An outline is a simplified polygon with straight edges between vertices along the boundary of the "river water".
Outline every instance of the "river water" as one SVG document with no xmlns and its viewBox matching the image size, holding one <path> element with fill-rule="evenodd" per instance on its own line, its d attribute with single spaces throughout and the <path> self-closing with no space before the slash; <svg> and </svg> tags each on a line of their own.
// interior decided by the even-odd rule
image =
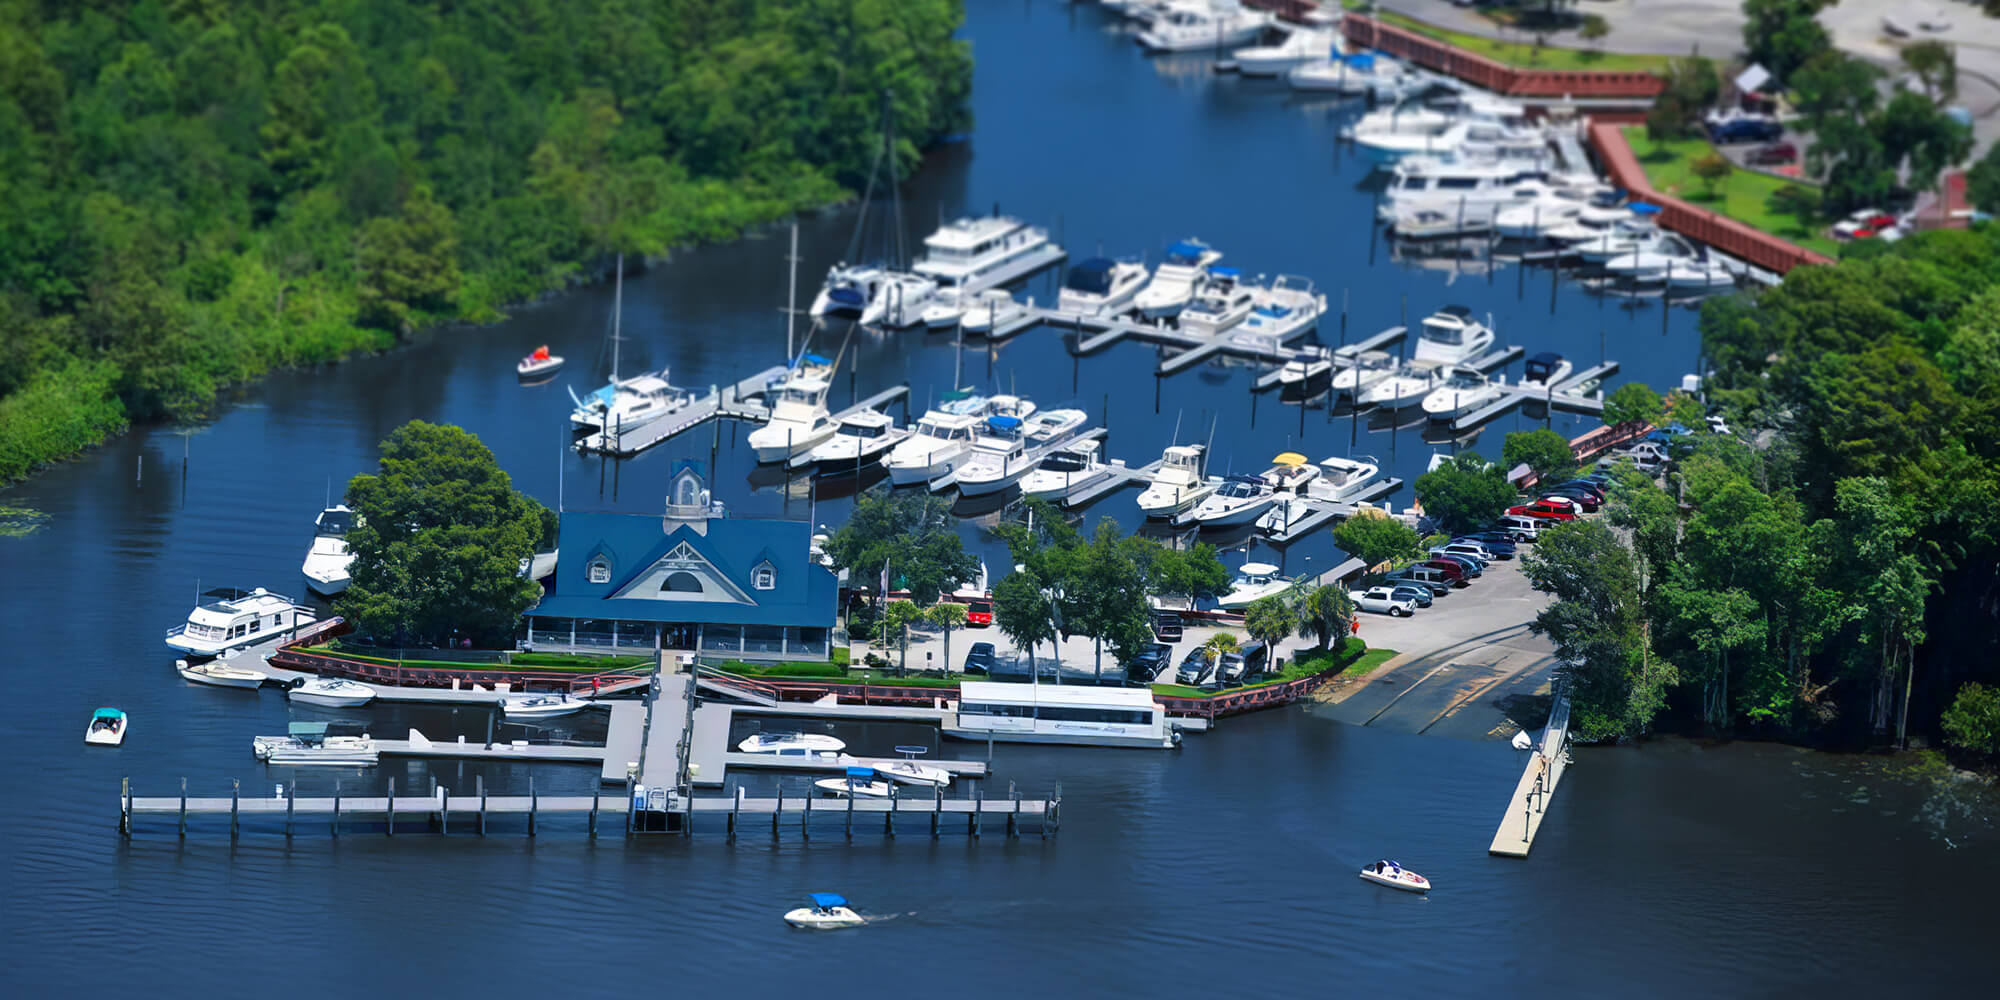
<svg viewBox="0 0 2000 1000">
<path fill-rule="evenodd" d="M 235 845 L 213 824 L 178 842 L 168 821 L 125 843 L 114 831 L 119 778 L 131 776 L 141 794 L 223 793 L 235 777 L 254 795 L 296 775 L 252 762 L 244 744 L 292 717 L 279 694 L 195 689 L 175 677 L 159 635 L 182 618 L 198 586 L 259 585 L 296 593 L 311 520 L 330 489 L 373 465 L 376 441 L 410 418 L 460 423 L 480 434 L 524 489 L 567 508 L 654 511 L 675 459 L 715 460 L 716 491 L 737 514 L 839 521 L 853 484 L 814 491 L 753 472 L 738 430 L 698 431 L 625 464 L 568 454 L 564 385 L 585 385 L 605 332 L 612 290 L 596 287 L 524 310 L 498 327 L 440 333 L 392 355 L 270 378 L 231 395 L 213 422 L 188 433 L 143 429 L 0 496 L 51 518 L 30 537 L 0 540 L 0 596 L 19 698 L 4 727 L 7 896 L 0 959 L 23 997 L 107 986 L 173 995 L 283 991 L 295 995 L 528 994 L 726 988 L 749 992 L 1141 995 L 1194 986 L 1227 995 L 1360 988 L 1392 995 L 1538 988 L 1651 996 L 1784 994 L 1943 987 L 1970 977 L 2000 880 L 1989 795 L 1907 774 L 1897 763 L 1761 745 L 1660 741 L 1639 748 L 1579 749 L 1530 861 L 1501 861 L 1484 851 L 1521 763 L 1507 746 L 1348 728 L 1298 707 L 1233 720 L 1175 754 L 1002 747 L 995 776 L 1037 795 L 1062 782 L 1065 826 L 1057 839 L 768 837 L 586 841 L 580 829 L 469 838 L 249 834 Z M 1555 287 L 1542 270 L 1404 264 L 1369 237 L 1365 166 L 1332 142 L 1354 107 L 1295 99 L 1278 86 L 1212 75 L 1205 58 L 1149 59 L 1089 4 L 973 1 L 965 31 L 977 51 L 976 131 L 935 153 L 905 191 L 907 226 L 919 237 L 942 215 L 1002 208 L 1054 226 L 1074 254 L 1149 252 L 1188 234 L 1209 240 L 1246 271 L 1306 274 L 1348 307 L 1351 338 L 1458 301 L 1492 317 L 1504 343 L 1623 363 L 1623 376 L 1667 386 L 1694 363 L 1692 313 Z M 1172 439 L 1214 438 L 1218 464 L 1253 472 L 1278 451 L 1371 454 L 1409 480 L 1437 449 L 1485 448 L 1536 421 L 1512 414 L 1465 442 L 1443 442 L 1249 394 L 1250 368 L 1207 367 L 1154 384 L 1155 350 L 1131 343 L 1076 362 L 1055 333 L 1037 330 L 988 353 L 921 332 L 857 339 L 856 393 L 910 381 L 919 407 L 953 378 L 1109 415 L 1109 454 L 1143 464 Z M 785 235 L 779 230 L 688 253 L 625 283 L 625 369 L 666 364 L 683 385 L 734 381 L 784 355 Z M 583 791 L 595 783 L 583 768 L 398 764 L 340 776 L 352 795 L 386 781 L 506 790 Z M 860 933 L 819 938 L 785 932 L 775 916 L 808 890 L 841 890 L 884 921 Z M 399 708 L 359 713 L 380 734 L 480 735 L 485 711 Z M 851 209 L 803 225 L 805 294 L 849 240 Z M 1427 873 L 1440 891 L 1420 899 L 1361 886 L 1352 871 L 1386 854 Z M 101 703 L 134 713 L 132 739 L 120 750 L 85 749 L 76 732 Z M 564 379 L 523 389 L 507 366 L 540 342 L 573 359 Z M 1301 571 L 1339 556 L 1324 537 L 1260 555 Z M 1136 526 L 1129 492 L 1091 511 Z M 975 518 L 965 533 L 997 568 L 1003 555 Z M 335 774 L 300 774 L 303 792 L 326 793 Z M 893 745 L 914 737 L 892 728 L 857 736 Z M 830 354 L 847 335 L 833 330 L 813 343 Z"/>
</svg>

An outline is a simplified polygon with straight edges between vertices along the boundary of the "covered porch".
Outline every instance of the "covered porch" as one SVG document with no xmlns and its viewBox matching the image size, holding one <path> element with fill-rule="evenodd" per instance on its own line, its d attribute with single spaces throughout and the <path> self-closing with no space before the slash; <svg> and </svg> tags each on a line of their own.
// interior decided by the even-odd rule
<svg viewBox="0 0 2000 1000">
<path fill-rule="evenodd" d="M 822 627 L 699 623 L 667 623 L 646 621 L 531 616 L 523 646 L 539 651 L 600 652 L 680 651 L 747 660 L 827 660 L 830 656 L 830 630 Z"/>
</svg>

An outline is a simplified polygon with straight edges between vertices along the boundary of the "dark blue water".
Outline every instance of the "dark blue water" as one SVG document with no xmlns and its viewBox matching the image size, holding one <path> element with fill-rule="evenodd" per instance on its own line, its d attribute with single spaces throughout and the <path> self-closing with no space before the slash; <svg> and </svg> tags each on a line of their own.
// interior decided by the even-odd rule
<svg viewBox="0 0 2000 1000">
<path fill-rule="evenodd" d="M 1322 994 L 1348 987 L 1393 995 L 1535 990 L 1661 996 L 1932 991 L 1970 975 L 2000 877 L 1990 799 L 1903 774 L 1896 764 L 1758 745 L 1580 750 L 1529 862 L 1489 859 L 1485 850 L 1520 764 L 1505 746 L 1350 729 L 1300 707 L 1237 719 L 1174 754 L 1000 747 L 994 781 L 1041 793 L 1062 782 L 1065 828 L 1053 841 L 818 835 L 588 842 L 578 829 L 472 838 L 249 834 L 234 846 L 216 826 L 180 842 L 160 823 L 126 843 L 113 830 L 119 778 L 165 795 L 186 775 L 197 792 L 263 794 L 295 774 L 252 761 L 246 743 L 290 718 L 280 695 L 191 688 L 175 677 L 159 635 L 183 617 L 199 583 L 296 591 L 311 520 L 329 491 L 374 463 L 376 442 L 410 418 L 460 423 L 480 434 L 524 489 L 567 507 L 654 511 L 676 458 L 715 459 L 717 490 L 737 514 L 839 521 L 849 500 L 753 470 L 739 429 L 700 430 L 628 463 L 568 453 L 564 384 L 583 384 L 601 347 L 612 291 L 598 287 L 525 310 L 497 327 L 441 333 L 398 353 L 248 386 L 194 432 L 138 431 L 0 496 L 52 516 L 37 535 L 0 541 L 0 592 L 17 705 L 4 724 L 6 913 L 0 948 L 10 992 L 33 997 L 110 985 L 162 994 L 489 995 L 698 991 L 986 995 Z M 976 127 L 967 141 L 937 151 L 904 193 L 913 238 L 945 215 L 1000 207 L 1054 227 L 1074 254 L 1150 252 L 1188 234 L 1209 240 L 1246 271 L 1303 273 L 1348 307 L 1351 338 L 1455 302 L 1492 315 L 1502 342 L 1623 363 L 1625 376 L 1667 386 L 1694 365 L 1692 314 L 1592 295 L 1536 270 L 1400 261 L 1370 241 L 1364 167 L 1332 143 L 1353 105 L 1297 101 L 1279 86 L 1212 75 L 1204 58 L 1147 59 L 1090 4 L 974 2 L 965 31 L 977 50 Z M 1250 395 L 1251 368 L 1208 367 L 1154 384 L 1155 349 L 1130 343 L 1076 362 L 1055 332 L 1037 331 L 962 359 L 966 382 L 1109 414 L 1109 454 L 1143 464 L 1173 439 L 1213 438 L 1220 465 L 1256 470 L 1278 451 L 1371 454 L 1409 480 L 1437 449 L 1497 449 L 1502 434 L 1537 422 L 1511 415 L 1464 441 L 1444 442 Z M 780 230 L 678 256 L 625 284 L 626 369 L 666 364 L 683 385 L 733 381 L 783 356 L 786 234 Z M 424 784 L 580 792 L 596 784 L 588 768 L 393 764 L 367 774 L 300 773 L 302 790 Z M 857 393 L 909 380 L 919 407 L 953 378 L 951 338 L 909 333 L 858 337 Z M 856 934 L 789 934 L 776 919 L 803 891 L 842 891 L 884 921 Z M 483 735 L 485 711 L 396 708 L 319 715 L 368 721 L 379 734 Z M 803 224 L 806 295 L 849 240 L 851 208 Z M 1352 871 L 1384 854 L 1409 862 L 1441 887 L 1427 900 L 1366 888 Z M 136 719 L 124 749 L 88 751 L 77 737 L 91 707 L 123 705 Z M 572 359 L 563 380 L 523 389 L 508 366 L 540 342 Z M 1336 557 L 1324 536 L 1263 555 L 1302 567 Z M 1136 526 L 1129 492 L 1089 511 Z M 601 722 L 551 725 L 552 735 L 591 739 Z M 985 518 L 965 530 L 997 568 Z M 894 745 L 917 737 L 888 728 L 865 737 Z M 830 354 L 848 334 L 831 329 L 813 342 Z"/>
</svg>

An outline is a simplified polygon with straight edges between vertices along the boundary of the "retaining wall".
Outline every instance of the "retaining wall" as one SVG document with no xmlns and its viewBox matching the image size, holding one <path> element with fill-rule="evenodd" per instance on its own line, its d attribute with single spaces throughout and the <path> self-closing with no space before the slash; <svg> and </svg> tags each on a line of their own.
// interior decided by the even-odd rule
<svg viewBox="0 0 2000 1000">
<path fill-rule="evenodd" d="M 1568 71 L 1518 68 L 1465 50 L 1414 31 L 1350 12 L 1342 19 L 1342 30 L 1348 40 L 1356 45 L 1378 49 L 1415 64 L 1460 78 L 1487 90 L 1517 98 L 1596 100 L 1632 100 L 1650 104 L 1664 89 L 1665 81 L 1653 73 L 1629 71 Z"/>
</svg>

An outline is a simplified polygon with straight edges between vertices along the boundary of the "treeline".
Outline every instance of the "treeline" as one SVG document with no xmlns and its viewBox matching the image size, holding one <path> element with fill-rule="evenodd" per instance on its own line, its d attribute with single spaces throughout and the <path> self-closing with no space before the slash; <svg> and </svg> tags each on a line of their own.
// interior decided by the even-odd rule
<svg viewBox="0 0 2000 1000">
<path fill-rule="evenodd" d="M 499 309 L 594 274 L 612 251 L 651 255 L 836 200 L 866 177 L 876 151 L 885 92 L 895 111 L 902 174 L 915 167 L 921 145 L 969 126 L 970 47 L 951 38 L 962 18 L 961 0 L 162 0 L 65 3 L 0 0 L 0 483 L 99 440 L 130 422 L 199 417 L 221 385 L 283 366 L 328 362 L 359 350 L 382 350 L 427 323 L 495 319 Z"/>
<path fill-rule="evenodd" d="M 2000 228 L 1931 232 L 1889 246 L 1874 242 L 1837 266 L 1798 268 L 1777 288 L 1705 303 L 1699 326 L 1711 370 L 1708 397 L 1726 413 L 1731 434 L 1689 434 L 1663 487 L 1629 470 L 1610 498 L 1611 521 L 1627 529 L 1621 536 L 1597 524 L 1548 533 L 1525 568 L 1559 599 L 1540 620 L 1574 667 L 1577 720 L 1592 736 L 1627 736 L 1669 718 L 1737 731 L 1854 745 L 1902 736 L 1946 736 L 1939 722 L 1967 684 L 2000 679 L 2000 573 L 2000 409 Z"/>
</svg>

